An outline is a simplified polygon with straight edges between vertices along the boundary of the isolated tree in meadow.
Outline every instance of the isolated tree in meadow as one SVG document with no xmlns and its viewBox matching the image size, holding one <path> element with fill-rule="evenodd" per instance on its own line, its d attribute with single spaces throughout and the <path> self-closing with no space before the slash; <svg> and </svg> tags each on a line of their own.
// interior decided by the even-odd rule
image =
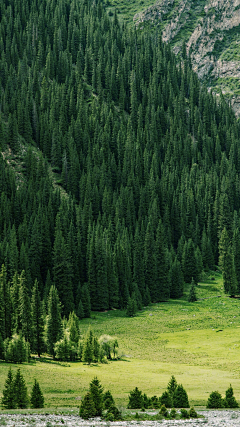
<svg viewBox="0 0 240 427">
<path fill-rule="evenodd" d="M 18 369 L 14 380 L 14 391 L 15 395 L 16 407 L 21 409 L 26 408 L 27 408 L 29 404 L 29 400 L 26 386 L 25 381 L 20 371 L 20 369 Z"/>
<path fill-rule="evenodd" d="M 30 400 L 32 409 L 33 408 L 43 408 L 44 406 L 44 397 L 40 388 L 38 381 L 35 378 L 34 383 L 32 390 Z"/>
<path fill-rule="evenodd" d="M 1 401 L 2 405 L 5 409 L 15 409 L 16 407 L 16 403 L 14 385 L 14 379 L 12 371 L 10 366 L 8 373 L 3 392 L 3 396 Z"/>
<path fill-rule="evenodd" d="M 95 378 L 90 382 L 90 392 L 92 396 L 96 411 L 96 416 L 102 416 L 103 406 L 103 388 L 100 382 L 97 377 L 93 377 Z"/>
<path fill-rule="evenodd" d="M 234 396 L 233 389 L 231 385 L 231 383 L 228 389 L 227 389 L 225 394 L 226 394 L 224 399 L 223 400 L 224 402 L 224 406 L 227 408 L 238 408 L 239 406 L 239 405 Z"/>
</svg>

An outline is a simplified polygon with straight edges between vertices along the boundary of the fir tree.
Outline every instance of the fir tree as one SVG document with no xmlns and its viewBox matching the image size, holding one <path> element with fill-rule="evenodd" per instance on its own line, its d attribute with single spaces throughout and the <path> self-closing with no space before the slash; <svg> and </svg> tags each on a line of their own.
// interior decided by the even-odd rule
<svg viewBox="0 0 240 427">
<path fill-rule="evenodd" d="M 15 391 L 14 386 L 14 380 L 11 368 L 10 366 L 8 373 L 8 376 L 6 381 L 5 383 L 5 387 L 3 391 L 3 396 L 1 401 L 2 405 L 5 409 L 14 409 L 17 407 Z"/>
<path fill-rule="evenodd" d="M 61 310 L 58 294 L 57 290 L 53 285 L 50 289 L 48 301 L 48 308 L 47 327 L 46 331 L 47 343 L 48 350 L 51 355 L 55 358 L 54 344 L 61 338 L 63 333 L 62 329 Z"/>
<path fill-rule="evenodd" d="M 43 408 L 44 406 L 44 397 L 40 388 L 39 384 L 35 378 L 34 383 L 32 390 L 30 400 L 32 409 L 33 408 Z"/>
<path fill-rule="evenodd" d="M 29 400 L 26 386 L 25 381 L 20 371 L 20 369 L 18 369 L 14 380 L 14 390 L 16 402 L 16 407 L 21 409 L 26 408 L 27 408 L 29 404 Z"/>
</svg>

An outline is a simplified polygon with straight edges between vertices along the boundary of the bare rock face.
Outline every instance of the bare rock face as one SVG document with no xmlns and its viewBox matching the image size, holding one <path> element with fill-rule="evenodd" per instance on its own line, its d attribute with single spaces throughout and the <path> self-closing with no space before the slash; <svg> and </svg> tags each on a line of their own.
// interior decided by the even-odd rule
<svg viewBox="0 0 240 427">
<path fill-rule="evenodd" d="M 149 21 L 154 25 L 161 25 L 163 40 L 172 44 L 175 54 L 180 51 L 183 40 L 186 42 L 187 50 L 191 57 L 193 68 L 201 79 L 206 79 L 208 86 L 217 92 L 220 88 L 230 100 L 237 115 L 240 116 L 240 85 L 238 81 L 240 77 L 240 0 L 158 0 L 155 4 L 140 14 L 135 15 L 134 19 L 137 26 L 141 29 L 141 24 Z"/>
</svg>

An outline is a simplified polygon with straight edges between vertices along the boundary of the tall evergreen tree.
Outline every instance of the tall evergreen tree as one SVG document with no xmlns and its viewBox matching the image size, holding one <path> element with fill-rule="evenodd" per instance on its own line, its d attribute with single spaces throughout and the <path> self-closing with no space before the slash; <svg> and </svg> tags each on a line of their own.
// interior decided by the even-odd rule
<svg viewBox="0 0 240 427">
<path fill-rule="evenodd" d="M 58 293 L 56 288 L 53 284 L 50 289 L 48 300 L 48 312 L 46 329 L 47 345 L 49 353 L 55 358 L 54 344 L 61 339 L 63 334 L 61 314 L 61 310 L 59 298 Z"/>
</svg>

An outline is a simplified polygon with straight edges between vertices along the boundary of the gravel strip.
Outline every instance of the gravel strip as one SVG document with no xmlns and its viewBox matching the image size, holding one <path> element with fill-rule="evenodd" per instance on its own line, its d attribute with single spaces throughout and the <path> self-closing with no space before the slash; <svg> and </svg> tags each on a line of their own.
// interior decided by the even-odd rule
<svg viewBox="0 0 240 427">
<path fill-rule="evenodd" d="M 216 411 L 212 410 L 210 411 L 197 411 L 199 415 L 203 415 L 206 418 L 200 418 L 196 420 L 174 420 L 152 421 L 135 421 L 111 422 L 102 421 L 98 418 L 87 421 L 85 421 L 76 416 L 56 415 L 20 415 L 0 414 L 0 426 L 13 427 L 72 427 L 128 427 L 132 426 L 147 427 L 162 427 L 160 426 L 169 427 L 175 426 L 198 427 L 202 425 L 205 427 L 240 427 L 240 410 L 224 410 Z"/>
</svg>

